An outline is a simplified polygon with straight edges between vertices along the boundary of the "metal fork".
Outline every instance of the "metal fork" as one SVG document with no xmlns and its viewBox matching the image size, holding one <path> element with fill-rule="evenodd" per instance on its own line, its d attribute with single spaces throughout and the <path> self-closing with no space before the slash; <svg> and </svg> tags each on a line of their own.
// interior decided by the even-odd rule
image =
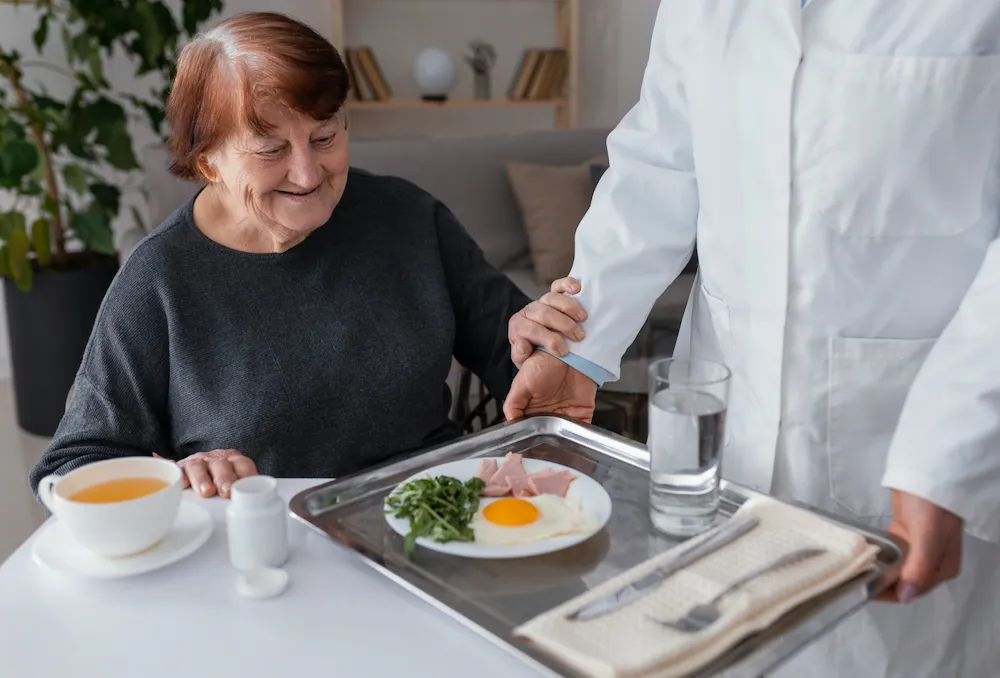
<svg viewBox="0 0 1000 678">
<path fill-rule="evenodd" d="M 730 585 L 707 603 L 694 606 L 684 615 L 679 619 L 672 621 L 662 620 L 650 617 L 651 620 L 661 625 L 686 633 L 694 633 L 704 630 L 716 622 L 722 614 L 717 605 L 721 599 L 742 587 L 749 582 L 759 577 L 789 565 L 797 563 L 826 553 L 824 549 L 809 548 L 791 552 L 737 580 Z"/>
</svg>

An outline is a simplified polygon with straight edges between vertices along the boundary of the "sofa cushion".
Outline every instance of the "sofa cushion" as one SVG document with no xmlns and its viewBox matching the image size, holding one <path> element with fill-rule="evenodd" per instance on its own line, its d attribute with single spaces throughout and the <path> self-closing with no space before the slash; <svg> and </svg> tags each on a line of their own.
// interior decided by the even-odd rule
<svg viewBox="0 0 1000 678">
<path fill-rule="evenodd" d="M 593 193 L 593 184 L 590 177 L 590 166 L 602 159 L 593 158 L 580 163 L 565 165 L 542 164 L 511 161 L 506 163 L 507 176 L 518 204 L 524 229 L 527 236 L 536 282 L 547 288 L 551 282 L 568 274 L 573 264 L 575 231 L 589 207 Z"/>
</svg>

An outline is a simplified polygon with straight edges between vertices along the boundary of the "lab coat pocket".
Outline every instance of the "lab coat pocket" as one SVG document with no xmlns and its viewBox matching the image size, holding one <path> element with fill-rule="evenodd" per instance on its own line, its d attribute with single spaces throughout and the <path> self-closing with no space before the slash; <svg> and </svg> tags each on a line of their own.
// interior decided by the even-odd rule
<svg viewBox="0 0 1000 678">
<path fill-rule="evenodd" d="M 830 342 L 829 359 L 830 376 L 827 427 L 827 441 L 831 494 L 838 503 L 861 518 L 878 518 L 891 515 L 891 494 L 881 484 L 889 446 L 908 391 L 935 339 L 910 340 L 833 337 Z"/>
<path fill-rule="evenodd" d="M 818 123 L 821 129 L 813 207 L 822 223 L 848 238 L 951 237 L 989 221 L 997 206 L 989 202 L 996 188 L 1000 143 L 1000 56 L 938 57 L 902 57 L 856 54 L 832 56 L 815 68 L 829 68 Z M 822 62 L 823 56 L 811 57 Z"/>
</svg>

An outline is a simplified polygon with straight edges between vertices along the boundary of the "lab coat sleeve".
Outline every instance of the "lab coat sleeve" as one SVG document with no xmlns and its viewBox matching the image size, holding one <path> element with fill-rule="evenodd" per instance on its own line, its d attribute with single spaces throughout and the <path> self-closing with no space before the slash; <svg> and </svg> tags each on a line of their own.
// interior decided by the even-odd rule
<svg viewBox="0 0 1000 678">
<path fill-rule="evenodd" d="M 908 395 L 890 448 L 883 485 L 922 497 L 960 516 L 973 536 L 993 542 L 1000 541 L 1000 243 L 999 239 L 990 246 L 980 270 L 954 317 L 928 355 Z"/>
<path fill-rule="evenodd" d="M 687 104 L 687 94 L 677 57 L 690 51 L 689 32 L 684 30 L 683 3 L 665 1 L 660 4 L 638 102 L 608 136 L 607 147 L 610 166 L 597 185 L 590 208 L 578 227 L 575 239 L 575 259 L 570 275 L 580 280 L 582 289 L 576 298 L 587 311 L 586 339 L 570 343 L 572 354 L 605 370 L 617 380 L 622 356 L 637 335 L 656 300 L 681 272 L 694 250 L 698 201 Z"/>
</svg>

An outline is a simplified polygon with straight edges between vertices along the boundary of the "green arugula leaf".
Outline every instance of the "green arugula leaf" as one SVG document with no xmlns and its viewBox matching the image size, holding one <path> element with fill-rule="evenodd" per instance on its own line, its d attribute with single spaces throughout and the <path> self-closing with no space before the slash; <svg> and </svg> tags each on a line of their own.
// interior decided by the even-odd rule
<svg viewBox="0 0 1000 678">
<path fill-rule="evenodd" d="M 465 482 L 449 476 L 438 476 L 415 480 L 404 485 L 386 499 L 387 509 L 394 517 L 408 519 L 410 523 L 410 530 L 404 540 L 404 550 L 408 558 L 412 559 L 417 538 L 424 537 L 439 542 L 461 541 L 474 542 L 474 532 L 469 525 L 478 511 L 481 492 L 486 483 L 479 478 L 473 478 Z"/>
</svg>

